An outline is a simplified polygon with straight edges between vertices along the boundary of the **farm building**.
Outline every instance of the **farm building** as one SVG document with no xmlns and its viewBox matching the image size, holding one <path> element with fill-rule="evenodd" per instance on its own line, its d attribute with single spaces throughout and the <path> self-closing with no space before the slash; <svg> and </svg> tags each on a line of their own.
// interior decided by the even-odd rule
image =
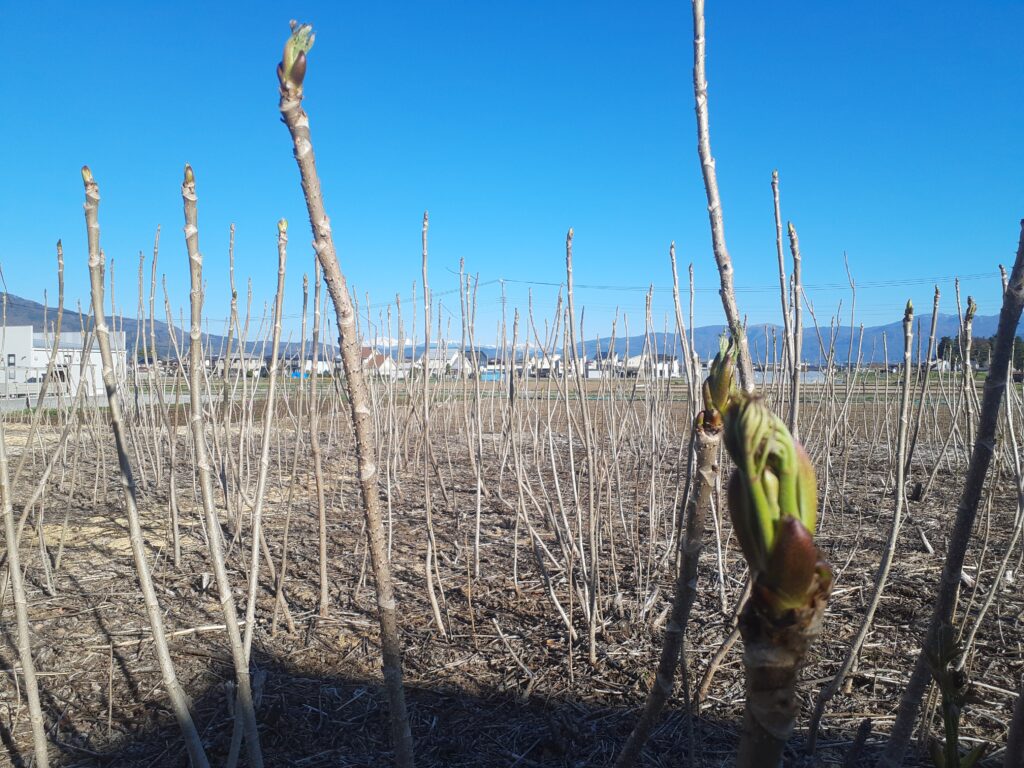
<svg viewBox="0 0 1024 768">
<path fill-rule="evenodd" d="M 421 370 L 425 362 L 431 376 L 437 378 L 444 376 L 459 376 L 464 373 L 473 374 L 472 362 L 463 352 L 442 348 L 433 348 L 417 357 L 416 364 Z"/>
<path fill-rule="evenodd" d="M 0 385 L 0 397 L 18 397 L 37 394 L 46 374 L 54 342 L 53 333 L 35 333 L 32 326 L 9 326 L 0 331 L 0 362 L 4 371 Z M 74 394 L 83 375 L 87 395 L 97 395 L 103 392 L 102 363 L 98 345 L 94 340 L 83 367 L 85 335 L 79 332 L 63 332 L 60 337 L 54 367 L 53 379 L 49 387 L 49 394 Z M 118 378 L 123 378 L 126 370 L 126 346 L 124 332 L 110 332 L 110 340 Z"/>
<path fill-rule="evenodd" d="M 265 360 L 257 354 L 242 354 L 236 351 L 231 354 L 230 360 L 219 356 L 213 363 L 213 372 L 219 376 L 224 374 L 226 367 L 228 373 L 232 375 L 244 375 L 248 377 L 259 377 L 266 366 Z"/>
</svg>

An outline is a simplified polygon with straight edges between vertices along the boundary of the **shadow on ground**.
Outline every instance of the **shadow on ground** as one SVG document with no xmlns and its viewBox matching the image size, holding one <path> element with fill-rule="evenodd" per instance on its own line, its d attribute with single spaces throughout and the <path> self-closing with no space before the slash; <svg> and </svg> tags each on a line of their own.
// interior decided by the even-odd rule
<svg viewBox="0 0 1024 768">
<path fill-rule="evenodd" d="M 418 766 L 610 766 L 634 721 L 633 708 L 590 706 L 583 702 L 531 700 L 503 693 L 486 698 L 443 687 L 435 688 L 406 687 Z M 310 676 L 277 660 L 258 666 L 258 715 L 264 759 L 268 766 L 387 766 L 394 760 L 389 737 L 386 695 L 377 683 L 338 677 Z M 187 756 L 170 712 L 156 707 L 136 725 L 120 723 L 125 736 L 107 750 L 87 747 L 75 731 L 62 733 L 51 755 L 52 764 L 71 766 L 188 766 Z M 230 740 L 229 685 L 216 683 L 194 699 L 193 712 L 213 766 L 224 763 Z M 678 765 L 685 755 L 685 719 L 675 710 L 664 716 L 650 743 L 648 765 Z M 736 737 L 730 728 L 701 719 L 696 730 L 708 765 L 721 764 Z M 28 754 L 19 758 L 4 727 L 4 750 L 14 765 L 27 765 Z M 60 701 L 44 701 L 47 722 L 60 721 Z M 219 663 L 226 682 L 231 676 L 226 655 Z"/>
<path fill-rule="evenodd" d="M 636 708 L 610 707 L 578 701 L 530 698 L 502 693 L 484 697 L 445 686 L 434 688 L 407 686 L 407 694 L 418 767 L 531 767 L 570 768 L 610 766 L 636 720 Z M 265 763 L 269 766 L 387 766 L 392 764 L 385 693 L 376 682 L 310 675 L 279 660 L 263 660 L 257 668 L 258 717 Z M 64 729 L 66 706 L 52 697 L 43 701 L 48 724 L 57 723 L 56 738 L 51 734 L 51 764 L 76 767 L 189 766 L 187 756 L 170 712 L 153 704 L 134 723 L 119 722 L 120 739 L 105 748 L 88 746 L 88 738 L 73 728 Z M 679 709 L 667 709 L 649 741 L 640 766 L 732 766 L 737 736 L 735 725 L 701 716 L 693 722 L 693 754 L 690 749 L 690 726 Z M 230 659 L 226 656 L 211 659 L 225 682 L 215 683 L 194 699 L 193 712 L 212 765 L 224 765 L 232 731 L 229 704 Z M 841 738 L 824 744 L 818 765 L 842 765 L 853 734 L 840 734 Z M 7 726 L 0 726 L 3 754 L 16 766 L 29 766 L 30 753 L 17 754 Z M 802 763 L 795 751 L 787 757 L 786 765 Z"/>
</svg>

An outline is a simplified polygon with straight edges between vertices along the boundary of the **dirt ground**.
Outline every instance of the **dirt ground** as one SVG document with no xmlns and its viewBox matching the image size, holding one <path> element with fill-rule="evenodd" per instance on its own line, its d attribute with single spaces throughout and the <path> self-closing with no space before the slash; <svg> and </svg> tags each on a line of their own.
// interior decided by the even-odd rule
<svg viewBox="0 0 1024 768">
<path fill-rule="evenodd" d="M 514 514 L 493 495 L 483 505 L 481 578 L 468 580 L 476 486 L 466 457 L 448 445 L 455 457 L 447 497 L 433 490 L 447 639 L 434 628 L 424 586 L 424 509 L 419 464 L 412 465 L 392 500 L 395 574 L 412 732 L 419 766 L 610 766 L 634 723 L 656 666 L 672 582 L 668 568 L 659 575 L 660 594 L 642 622 L 604 599 L 596 665 L 589 664 L 586 646 L 568 648 L 565 627 L 550 604 L 524 530 L 519 529 L 518 577 L 512 578 Z M 83 444 L 78 485 L 71 491 L 68 469 L 51 479 L 42 528 L 53 573 L 53 594 L 46 588 L 37 528 L 28 525 L 22 547 L 35 654 L 53 764 L 69 766 L 184 766 L 188 762 L 163 690 L 128 544 L 124 506 L 109 454 L 94 495 L 98 457 Z M 287 594 L 295 630 L 282 618 L 271 635 L 273 600 L 266 571 L 259 600 L 253 665 L 262 745 L 268 766 L 375 766 L 390 764 L 386 698 L 382 692 L 375 604 L 350 453 L 334 445 L 325 457 L 329 505 L 330 617 L 318 620 L 316 508 L 311 476 L 301 461 L 298 482 L 288 484 L 291 456 L 275 457 L 264 512 L 271 552 L 279 559 L 286 511 L 292 509 Z M 888 588 L 850 683 L 829 705 L 819 740 L 817 764 L 841 766 L 861 721 L 872 721 L 865 762 L 884 740 L 914 660 L 922 626 L 927 619 L 961 485 L 960 467 L 942 468 L 926 500 L 910 503 Z M 182 518 L 182 564 L 175 570 L 168 546 L 167 487 L 139 479 L 139 499 L 175 665 L 213 764 L 222 764 L 230 739 L 233 671 L 188 463 L 177 466 Z M 838 465 L 818 540 L 838 576 L 823 631 L 801 680 L 805 710 L 791 744 L 795 761 L 814 694 L 829 681 L 858 627 L 891 520 L 893 497 L 882 492 L 888 465 L 884 448 L 869 456 L 867 440 L 851 447 L 843 489 Z M 980 629 L 968 669 L 975 693 L 963 716 L 962 743 L 1003 743 L 1024 664 L 1024 610 L 1017 554 Z M 724 766 L 732 764 L 744 699 L 740 640 L 723 660 L 698 718 L 688 721 L 681 698 L 672 699 L 643 753 L 645 766 Z M 693 689 L 731 628 L 732 610 L 747 575 L 725 518 L 725 611 L 711 524 L 701 564 L 702 587 L 690 621 L 685 656 Z M 962 588 L 959 615 L 970 627 L 1005 550 L 1016 503 L 1012 479 L 989 478 L 994 492 L 979 514 L 966 574 L 976 586 Z M 0 640 L 0 764 L 28 765 L 31 753 L 28 713 L 20 694 L 13 603 L 5 593 Z M 247 553 L 236 544 L 228 561 L 240 608 L 243 604 Z M 24 495 L 42 466 L 37 461 L 17 491 Z M 624 557 L 620 579 L 634 578 Z M 1002 765 L 998 748 L 986 764 Z"/>
</svg>

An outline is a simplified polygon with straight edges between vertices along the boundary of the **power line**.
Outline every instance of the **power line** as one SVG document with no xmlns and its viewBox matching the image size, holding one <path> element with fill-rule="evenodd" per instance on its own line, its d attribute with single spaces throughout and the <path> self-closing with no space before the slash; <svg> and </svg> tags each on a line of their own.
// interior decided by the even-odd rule
<svg viewBox="0 0 1024 768">
<path fill-rule="evenodd" d="M 951 275 L 923 278 L 910 278 L 870 281 L 856 283 L 857 288 L 874 288 L 895 287 L 941 283 L 951 283 L 958 279 L 962 282 L 984 279 L 996 279 L 1000 277 L 999 272 L 984 272 L 964 275 Z M 575 287 L 580 289 L 610 291 L 648 292 L 652 286 L 631 286 L 600 284 L 588 284 L 576 283 Z M 564 288 L 565 282 L 541 281 L 507 278 L 499 278 L 508 283 Z M 734 290 L 738 293 L 779 292 L 778 282 L 770 285 L 754 286 L 735 286 Z M 849 283 L 833 283 L 804 284 L 801 290 L 830 290 L 839 289 L 846 290 L 850 288 Z M 718 293 L 720 288 L 697 287 L 693 290 L 699 293 Z M 654 286 L 654 292 L 672 292 L 671 288 Z"/>
</svg>

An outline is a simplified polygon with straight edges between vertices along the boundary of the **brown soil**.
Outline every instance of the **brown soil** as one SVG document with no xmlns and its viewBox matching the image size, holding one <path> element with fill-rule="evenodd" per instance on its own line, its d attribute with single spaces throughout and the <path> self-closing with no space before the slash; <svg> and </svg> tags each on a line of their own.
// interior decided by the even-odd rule
<svg viewBox="0 0 1024 768">
<path fill-rule="evenodd" d="M 410 448 L 410 462 L 393 497 L 393 551 L 412 730 L 419 766 L 609 766 L 634 723 L 655 669 L 672 582 L 667 568 L 656 579 L 661 591 L 643 619 L 628 598 L 619 612 L 611 596 L 604 597 L 597 665 L 590 665 L 578 605 L 573 614 L 583 644 L 568 645 L 565 628 L 550 600 L 522 525 L 514 573 L 515 514 L 493 494 L 483 502 L 481 579 L 469 581 L 475 486 L 457 410 L 447 443 L 439 427 L 435 450 L 448 498 L 434 484 L 433 495 L 448 638 L 443 640 L 433 625 L 425 593 L 422 465 Z M 54 765 L 83 766 L 187 765 L 161 684 L 128 544 L 124 509 L 105 430 L 96 430 L 107 454 L 101 468 L 87 432 L 51 481 L 41 528 L 54 565 L 53 594 L 47 592 L 36 527 L 28 526 L 23 546 L 35 656 Z M 286 511 L 292 509 L 287 591 L 295 631 L 282 620 L 271 635 L 272 593 L 264 571 L 254 653 L 262 746 L 269 766 L 373 766 L 390 764 L 386 702 L 381 686 L 375 603 L 350 452 L 334 435 L 324 462 L 328 485 L 331 612 L 327 619 L 317 619 L 316 511 L 309 462 L 303 456 L 295 484 L 289 481 L 294 433 L 281 418 L 281 451 L 275 449 L 264 513 L 272 552 L 279 559 Z M 927 618 L 961 484 L 962 462 L 941 470 L 926 500 L 911 503 L 888 588 L 850 685 L 829 706 L 816 755 L 821 765 L 841 765 L 862 719 L 873 721 L 866 760 L 889 729 Z M 138 484 L 152 563 L 179 678 L 194 701 L 195 717 L 213 764 L 223 763 L 231 733 L 231 664 L 189 468 L 187 441 L 181 440 L 177 472 L 182 520 L 182 563 L 174 569 L 169 550 L 166 480 L 158 487 L 150 466 Z M 835 441 L 829 497 L 819 539 L 838 576 L 823 635 L 803 676 L 805 711 L 791 748 L 800 750 L 809 704 L 837 667 L 860 621 L 889 524 L 894 498 L 882 488 L 889 470 L 884 437 L 871 453 L 871 438 L 859 437 L 847 452 Z M 1012 577 L 992 585 L 1016 509 L 1012 479 L 990 477 L 990 502 L 981 509 L 966 572 L 978 587 L 962 589 L 959 614 L 970 625 L 989 589 L 998 590 L 967 668 L 975 693 L 961 723 L 963 744 L 979 740 L 1002 745 L 1024 665 L 1019 556 L 1011 557 Z M 690 736 L 682 702 L 670 702 L 645 750 L 643 765 L 730 765 L 744 705 L 740 642 L 723 661 Z M 731 610 L 744 583 L 745 567 L 733 540 L 725 542 L 726 610 L 722 609 L 712 525 L 701 565 L 702 585 L 687 634 L 686 658 L 693 688 L 730 629 Z M 0 689 L 0 764 L 27 765 L 31 753 L 28 715 L 12 672 L 18 666 L 13 605 L 5 596 L 0 656 L 6 674 Z M 243 605 L 249 529 L 228 558 L 240 610 Z M 620 540 L 617 565 L 625 594 L 635 587 L 636 574 Z M 935 449 L 922 448 L 913 481 L 924 480 Z M 662 477 L 676 483 L 676 453 L 660 458 Z M 501 495 L 514 504 L 517 497 L 513 474 L 504 472 Z M 39 460 L 14 493 L 25 496 L 43 464 Z M 488 457 L 488 485 L 497 490 L 497 457 Z M 647 500 L 644 489 L 626 500 L 627 515 Z M 558 595 L 569 608 L 563 578 Z"/>
</svg>

